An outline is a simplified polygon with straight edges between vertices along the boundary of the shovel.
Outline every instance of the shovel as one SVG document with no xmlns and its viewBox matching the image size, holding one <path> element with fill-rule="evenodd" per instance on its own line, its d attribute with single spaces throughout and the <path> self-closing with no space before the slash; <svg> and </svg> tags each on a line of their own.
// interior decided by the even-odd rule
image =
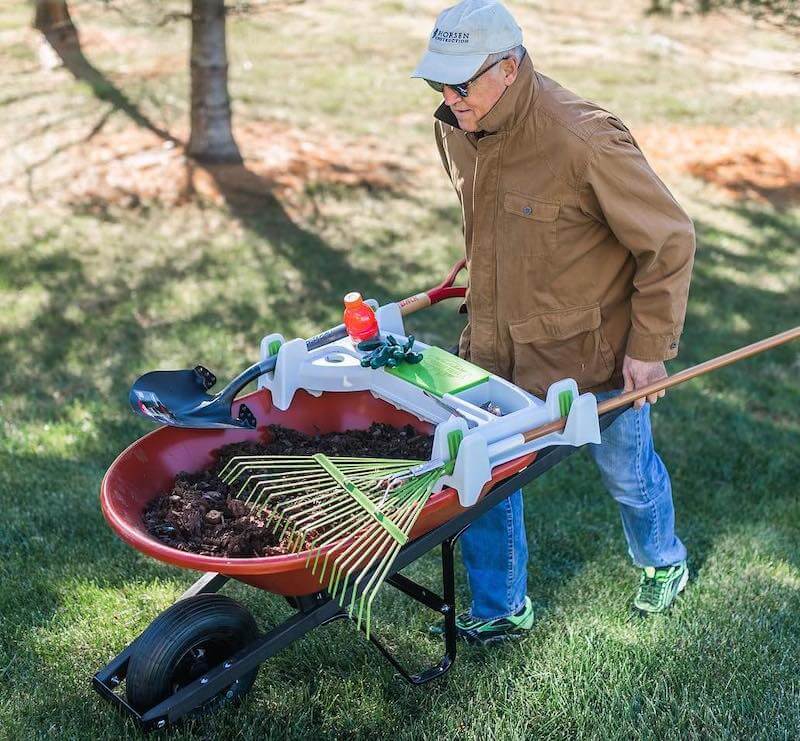
<svg viewBox="0 0 800 741">
<path fill-rule="evenodd" d="M 129 396 L 131 407 L 138 414 L 165 425 L 194 428 L 256 428 L 256 418 L 244 403 L 240 405 L 238 417 L 233 417 L 231 408 L 236 395 L 249 383 L 263 374 L 275 369 L 277 353 L 246 368 L 214 396 L 207 393 L 215 384 L 217 379 L 211 371 L 200 365 L 192 369 L 148 372 L 134 383 Z M 454 265 L 447 277 L 436 287 L 400 301 L 398 305 L 402 315 L 406 316 L 448 298 L 465 296 L 466 287 L 453 285 L 456 277 L 467 262 L 463 259 Z M 346 337 L 345 325 L 341 324 L 306 340 L 306 347 L 311 350 Z"/>
</svg>

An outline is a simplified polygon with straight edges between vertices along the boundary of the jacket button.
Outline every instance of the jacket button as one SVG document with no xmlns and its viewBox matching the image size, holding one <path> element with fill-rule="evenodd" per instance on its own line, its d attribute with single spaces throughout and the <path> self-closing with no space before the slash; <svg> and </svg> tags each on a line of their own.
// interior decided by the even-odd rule
<svg viewBox="0 0 800 741">
<path fill-rule="evenodd" d="M 532 209 L 530 206 L 527 206 L 523 207 L 522 212 L 525 216 L 528 216 L 532 214 Z"/>
</svg>

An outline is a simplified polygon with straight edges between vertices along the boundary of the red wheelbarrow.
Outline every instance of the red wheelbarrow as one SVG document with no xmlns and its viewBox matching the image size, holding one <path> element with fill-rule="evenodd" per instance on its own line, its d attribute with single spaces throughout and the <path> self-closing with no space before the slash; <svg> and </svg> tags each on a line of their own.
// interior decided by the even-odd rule
<svg viewBox="0 0 800 741">
<path fill-rule="evenodd" d="M 325 393 L 317 397 L 300 390 L 285 412 L 274 406 L 268 390 L 261 390 L 232 402 L 230 419 L 253 421 L 254 425 L 208 429 L 165 426 L 141 438 L 119 455 L 107 472 L 101 486 L 101 506 L 106 519 L 119 536 L 137 550 L 164 562 L 205 573 L 164 613 L 92 678 L 95 689 L 138 723 L 143 730 L 162 729 L 187 716 L 198 716 L 237 701 L 249 690 L 262 663 L 316 627 L 349 617 L 306 565 L 308 553 L 252 558 L 222 558 L 189 553 L 168 547 L 149 534 L 141 517 L 147 503 L 172 486 L 177 473 L 210 467 L 219 448 L 230 443 L 265 439 L 268 425 L 279 425 L 311 434 L 367 428 L 375 421 L 397 426 L 409 424 L 421 432 L 432 432 L 432 426 L 366 392 Z M 444 617 L 444 654 L 437 664 L 413 673 L 406 669 L 371 631 L 367 637 L 404 678 L 417 686 L 443 675 L 452 665 L 456 657 L 455 592 L 453 553 L 457 539 L 471 522 L 575 450 L 563 444 L 525 455 L 495 467 L 476 505 L 461 508 L 456 490 L 447 488 L 430 498 L 388 574 L 386 583 Z M 285 597 L 296 612 L 281 624 L 261 634 L 252 615 L 244 607 L 218 592 L 230 578 Z M 437 595 L 398 572 L 441 544 L 442 595 Z M 463 296 L 464 289 L 451 286 L 462 262 L 439 288 L 406 301 L 429 305 L 445 298 Z M 610 424 L 622 409 L 601 416 L 601 429 Z M 356 594 L 369 579 L 355 582 Z"/>
<path fill-rule="evenodd" d="M 137 721 L 143 730 L 163 728 L 188 715 L 204 714 L 237 700 L 251 687 L 261 663 L 316 627 L 348 616 L 306 566 L 306 553 L 258 558 L 220 558 L 188 553 L 165 546 L 146 532 L 141 513 L 149 501 L 171 486 L 177 472 L 210 466 L 215 450 L 228 443 L 264 438 L 266 425 L 276 424 L 311 433 L 366 428 L 374 421 L 400 426 L 410 424 L 421 432 L 430 432 L 430 426 L 365 392 L 324 394 L 317 398 L 301 391 L 285 413 L 272 406 L 268 391 L 262 390 L 242 398 L 259 421 L 258 429 L 197 430 L 163 427 L 141 438 L 124 451 L 107 471 L 100 490 L 103 514 L 117 534 L 136 549 L 166 563 L 206 573 L 92 679 L 96 690 Z M 456 656 L 454 549 L 457 539 L 472 521 L 576 450 L 567 446 L 554 446 L 498 466 L 477 505 L 461 508 L 456 491 L 448 488 L 430 498 L 386 582 L 412 599 L 445 616 L 444 654 L 438 664 L 414 673 L 404 668 L 373 633 L 369 639 L 407 681 L 419 685 L 443 675 L 451 666 Z M 285 597 L 296 612 L 291 617 L 262 635 L 245 607 L 217 593 L 230 578 Z M 398 572 L 440 544 L 443 592 L 440 597 Z M 607 426 L 619 411 L 601 418 L 601 427 Z M 125 681 L 125 696 L 119 691 Z"/>
</svg>

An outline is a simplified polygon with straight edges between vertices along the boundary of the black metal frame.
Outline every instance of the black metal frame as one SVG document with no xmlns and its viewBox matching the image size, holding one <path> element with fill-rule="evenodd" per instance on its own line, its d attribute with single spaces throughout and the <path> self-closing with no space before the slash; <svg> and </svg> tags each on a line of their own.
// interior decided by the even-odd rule
<svg viewBox="0 0 800 741">
<path fill-rule="evenodd" d="M 457 643 L 455 593 L 454 551 L 457 540 L 473 521 L 516 491 L 544 473 L 577 449 L 569 446 L 552 446 L 539 452 L 531 465 L 498 484 L 474 505 L 447 522 L 406 544 L 398 554 L 386 582 L 414 600 L 443 615 L 445 652 L 438 664 L 411 674 L 371 632 L 369 640 L 406 680 L 415 685 L 420 685 L 444 675 L 455 661 Z M 290 644 L 315 628 L 350 616 L 324 590 L 311 595 L 286 598 L 297 611 L 280 624 L 259 637 L 224 662 L 144 713 L 134 710 L 116 690 L 125 678 L 129 659 L 135 647 L 137 638 L 93 677 L 93 686 L 99 694 L 112 702 L 119 710 L 132 717 L 143 730 L 161 729 L 175 723 L 192 710 L 200 706 L 238 679 Z M 438 545 L 441 545 L 443 596 L 439 596 L 398 572 Z M 178 600 L 187 599 L 199 594 L 218 592 L 231 577 L 210 573 L 197 580 Z M 605 429 L 623 410 L 616 410 L 601 417 L 601 429 Z"/>
</svg>

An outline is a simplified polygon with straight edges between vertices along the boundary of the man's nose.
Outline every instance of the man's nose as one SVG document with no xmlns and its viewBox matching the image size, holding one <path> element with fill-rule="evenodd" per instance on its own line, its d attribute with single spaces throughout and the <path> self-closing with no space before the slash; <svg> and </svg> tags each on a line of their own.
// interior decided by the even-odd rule
<svg viewBox="0 0 800 741">
<path fill-rule="evenodd" d="M 455 90 L 446 84 L 443 89 L 443 94 L 445 105 L 452 106 L 462 99 Z"/>
</svg>

